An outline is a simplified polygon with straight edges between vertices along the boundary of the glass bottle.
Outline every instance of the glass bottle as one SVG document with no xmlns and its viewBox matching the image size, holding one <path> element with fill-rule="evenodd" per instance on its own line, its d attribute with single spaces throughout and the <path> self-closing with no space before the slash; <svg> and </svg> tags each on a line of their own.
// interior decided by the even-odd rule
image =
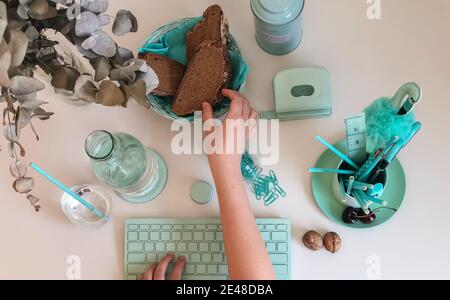
<svg viewBox="0 0 450 300">
<path fill-rule="evenodd" d="M 113 189 L 121 198 L 134 203 L 143 203 L 151 201 L 161 193 L 165 186 L 167 179 L 167 169 L 164 162 L 158 153 L 153 150 L 144 147 L 142 143 L 134 137 L 125 133 L 111 133 L 101 130 L 91 133 L 87 138 L 85 144 L 85 151 L 90 158 L 92 167 L 98 179 Z"/>
</svg>

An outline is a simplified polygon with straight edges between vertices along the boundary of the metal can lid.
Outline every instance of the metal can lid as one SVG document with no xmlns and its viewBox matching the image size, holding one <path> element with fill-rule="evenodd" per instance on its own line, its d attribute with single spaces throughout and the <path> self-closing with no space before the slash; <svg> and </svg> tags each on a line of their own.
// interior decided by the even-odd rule
<svg viewBox="0 0 450 300">
<path fill-rule="evenodd" d="M 251 0 L 251 6 L 254 13 L 258 18 L 268 23 L 276 25 L 280 25 L 288 23 L 292 21 L 299 16 L 303 9 L 304 5 L 304 0 Z"/>
<path fill-rule="evenodd" d="M 192 185 L 191 192 L 191 197 L 194 202 L 198 204 L 206 204 L 210 202 L 213 196 L 213 190 L 212 185 L 204 181 L 198 181 Z"/>
</svg>

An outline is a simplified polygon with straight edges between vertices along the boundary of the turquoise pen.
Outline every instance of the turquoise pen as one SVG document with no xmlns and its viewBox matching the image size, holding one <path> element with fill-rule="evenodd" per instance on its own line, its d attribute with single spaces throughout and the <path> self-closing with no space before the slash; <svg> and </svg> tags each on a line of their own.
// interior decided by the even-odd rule
<svg viewBox="0 0 450 300">
<path fill-rule="evenodd" d="M 345 170 L 331 169 L 313 168 L 308 168 L 308 171 L 312 173 L 333 173 L 343 175 L 353 175 L 357 172 L 350 170 Z"/>
<path fill-rule="evenodd" d="M 108 216 L 107 216 L 96 208 L 91 204 L 82 198 L 77 194 L 50 175 L 40 168 L 40 167 L 33 163 L 31 163 L 30 166 L 39 173 L 61 189 L 66 193 L 78 201 L 87 208 L 91 211 L 98 217 L 105 219 L 107 221 L 109 220 Z"/>
<path fill-rule="evenodd" d="M 316 136 L 316 139 L 330 150 L 339 157 L 346 162 L 356 169 L 359 169 L 360 167 L 348 157 L 341 152 L 335 147 L 326 141 L 321 137 L 320 136 Z"/>
</svg>

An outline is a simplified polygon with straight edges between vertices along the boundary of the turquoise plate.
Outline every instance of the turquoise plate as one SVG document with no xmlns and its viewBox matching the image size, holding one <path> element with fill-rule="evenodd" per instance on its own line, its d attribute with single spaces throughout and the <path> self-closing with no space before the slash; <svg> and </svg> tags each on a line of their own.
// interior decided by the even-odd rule
<svg viewBox="0 0 450 300">
<path fill-rule="evenodd" d="M 332 189 L 332 181 L 335 177 L 335 174 L 312 174 L 312 189 L 315 200 L 322 212 L 329 218 L 337 223 L 351 228 L 362 229 L 375 227 L 384 223 L 393 217 L 397 213 L 389 209 L 383 209 L 378 212 L 376 221 L 372 224 L 364 224 L 359 222 L 353 225 L 347 224 L 342 221 L 342 214 L 346 207 L 345 204 L 341 203 L 334 195 Z M 406 188 L 406 181 L 404 172 L 400 163 L 397 159 L 389 166 L 389 181 L 384 194 L 383 199 L 388 201 L 388 207 L 396 209 L 398 211 L 403 201 Z M 340 164 L 341 160 L 328 149 L 321 156 L 316 165 L 317 168 L 335 168 Z M 341 152 L 345 153 L 346 145 L 344 140 L 335 145 Z M 381 206 L 374 205 L 370 208 L 376 209 Z"/>
</svg>

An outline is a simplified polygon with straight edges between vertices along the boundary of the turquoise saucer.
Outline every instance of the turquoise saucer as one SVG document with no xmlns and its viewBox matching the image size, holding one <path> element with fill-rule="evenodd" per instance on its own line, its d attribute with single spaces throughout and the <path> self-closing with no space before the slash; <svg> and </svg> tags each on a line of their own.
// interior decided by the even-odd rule
<svg viewBox="0 0 450 300">
<path fill-rule="evenodd" d="M 342 221 L 342 213 L 347 207 L 335 197 L 332 190 L 332 181 L 335 177 L 335 174 L 322 174 L 316 173 L 312 175 L 312 189 L 315 200 L 322 212 L 329 218 L 335 222 L 344 226 L 359 229 L 372 228 L 380 225 L 386 222 L 394 216 L 396 212 L 389 209 L 383 209 L 378 212 L 376 221 L 372 224 L 364 224 L 360 222 L 353 225 L 347 224 Z M 406 181 L 404 172 L 400 162 L 396 159 L 390 166 L 388 170 L 389 174 L 389 182 L 382 198 L 389 202 L 387 207 L 399 210 L 404 198 L 406 187 Z M 328 149 L 322 154 L 315 167 L 320 168 L 335 168 L 340 164 L 341 160 Z M 335 145 L 341 152 L 345 153 L 346 145 L 346 141 L 342 141 Z M 376 209 L 381 206 L 372 205 L 371 208 Z"/>
</svg>

